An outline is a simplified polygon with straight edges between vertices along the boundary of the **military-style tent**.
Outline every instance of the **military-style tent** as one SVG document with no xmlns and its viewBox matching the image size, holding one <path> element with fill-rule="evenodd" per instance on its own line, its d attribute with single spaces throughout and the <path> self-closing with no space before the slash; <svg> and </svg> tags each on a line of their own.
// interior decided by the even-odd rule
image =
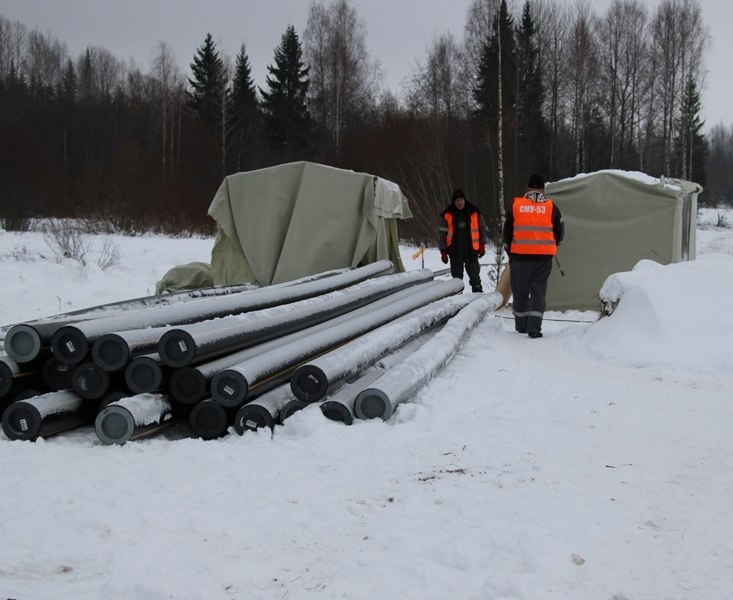
<svg viewBox="0 0 733 600">
<path fill-rule="evenodd" d="M 550 278 L 547 299 L 547 310 L 600 310 L 599 290 L 608 276 L 614 273 L 631 270 L 642 258 L 665 264 L 695 259 L 697 198 L 702 189 L 699 184 L 677 179 L 656 179 L 642 173 L 613 170 L 604 170 L 546 184 L 545 194 L 555 201 L 562 213 L 565 224 L 565 239 L 558 251 L 557 258 L 564 272 L 562 277 L 556 263 Z"/>
<path fill-rule="evenodd" d="M 384 259 L 392 260 L 396 271 L 404 271 L 398 245 L 397 220 L 411 217 L 408 201 L 396 184 L 375 176 L 307 162 L 296 162 L 228 176 L 224 179 L 207 212 L 217 222 L 218 232 L 211 255 L 210 285 L 229 285 L 248 282 L 270 285 L 334 269 L 353 267 Z M 190 265 L 170 270 L 156 286 L 159 291 L 177 289 L 178 277 L 190 279 Z"/>
</svg>

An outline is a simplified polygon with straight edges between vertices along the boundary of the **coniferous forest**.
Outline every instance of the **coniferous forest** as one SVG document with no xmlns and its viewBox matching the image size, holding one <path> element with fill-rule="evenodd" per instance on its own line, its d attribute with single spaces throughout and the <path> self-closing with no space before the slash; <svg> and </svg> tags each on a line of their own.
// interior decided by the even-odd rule
<svg viewBox="0 0 733 600">
<path fill-rule="evenodd" d="M 639 0 L 612 0 L 607 11 L 596 15 L 585 4 L 551 0 L 532 0 L 507 4 L 506 0 L 474 0 L 467 14 L 463 40 L 447 34 L 433 39 L 400 90 L 384 90 L 379 67 L 367 45 L 368 33 L 352 0 L 313 1 L 303 32 L 284 22 L 282 37 L 274 42 L 265 82 L 254 83 L 245 39 L 234 59 L 225 60 L 210 31 L 187 58 L 176 57 L 165 42 L 159 42 L 147 72 L 127 64 L 102 47 L 88 47 L 78 56 L 70 56 L 63 41 L 0 16 L 0 223 L 6 230 L 23 229 L 36 217 L 85 217 L 124 232 L 213 232 L 206 210 L 225 175 L 298 160 L 307 160 L 377 175 L 400 184 L 416 217 L 400 225 L 401 237 L 419 243 L 434 243 L 436 216 L 448 203 L 452 187 L 461 187 L 482 210 L 491 231 L 498 233 L 505 203 L 523 189 L 528 172 L 542 172 L 548 181 L 610 167 L 692 180 L 706 187 L 700 201 L 713 205 L 732 204 L 733 197 L 722 177 L 733 169 L 733 126 L 715 125 L 706 133 L 701 117 L 706 51 L 710 41 L 699 0 L 663 0 L 651 11 Z"/>
</svg>

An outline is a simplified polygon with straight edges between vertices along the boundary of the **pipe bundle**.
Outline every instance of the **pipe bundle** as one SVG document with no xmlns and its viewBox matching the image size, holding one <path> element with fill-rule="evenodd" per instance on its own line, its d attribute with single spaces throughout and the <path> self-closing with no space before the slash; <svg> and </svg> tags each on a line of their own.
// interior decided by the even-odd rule
<svg viewBox="0 0 733 600">
<path fill-rule="evenodd" d="M 435 281 L 433 272 L 425 269 L 393 275 L 390 261 L 379 261 L 364 267 L 328 272 L 267 288 L 237 286 L 129 300 L 9 326 L 5 338 L 6 354 L 0 354 L 0 408 L 4 433 L 11 439 L 32 440 L 90 424 L 103 444 L 121 444 L 153 435 L 182 422 L 196 436 L 210 440 L 226 434 L 274 426 L 301 408 L 318 401 L 325 416 L 351 424 L 354 418 L 388 417 L 400 401 L 392 390 L 363 395 L 418 349 L 412 341 L 448 324 L 470 306 L 482 306 L 474 313 L 482 315 L 494 305 L 493 295 L 462 294 L 462 280 Z M 383 400 L 382 414 L 373 408 L 372 395 Z"/>
</svg>

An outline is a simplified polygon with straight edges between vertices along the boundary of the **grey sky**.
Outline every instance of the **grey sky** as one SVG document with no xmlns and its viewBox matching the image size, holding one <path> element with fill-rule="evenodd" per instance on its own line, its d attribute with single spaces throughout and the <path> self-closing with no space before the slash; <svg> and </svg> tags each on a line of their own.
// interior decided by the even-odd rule
<svg viewBox="0 0 733 600">
<path fill-rule="evenodd" d="M 147 69 L 158 42 L 164 41 L 171 45 L 181 67 L 186 73 L 193 56 L 207 32 L 211 32 L 219 48 L 228 55 L 235 56 L 241 43 L 246 43 L 256 85 L 264 86 L 267 65 L 273 63 L 273 52 L 287 26 L 292 24 L 301 36 L 306 23 L 310 0 L 124 0 L 0 0 L 0 14 L 11 20 L 20 21 L 30 28 L 37 27 L 66 43 L 72 55 L 76 56 L 88 45 L 103 46 L 122 59 L 132 59 L 143 69 Z M 385 74 L 385 84 L 395 91 L 403 78 L 411 74 L 430 42 L 438 35 L 449 31 L 462 40 L 466 11 L 472 0 L 354 0 L 354 5 L 367 28 L 367 43 L 372 59 L 380 62 Z M 733 82 L 727 62 L 733 58 L 733 44 L 729 31 L 733 16 L 733 3 L 728 0 L 703 0 L 703 14 L 712 36 L 712 45 L 707 60 L 708 74 L 704 94 L 705 118 L 708 127 L 718 123 L 733 124 L 727 100 L 733 96 Z M 607 8 L 611 0 L 590 0 L 590 4 L 599 12 Z M 642 0 L 649 8 L 655 7 L 659 0 Z"/>
</svg>

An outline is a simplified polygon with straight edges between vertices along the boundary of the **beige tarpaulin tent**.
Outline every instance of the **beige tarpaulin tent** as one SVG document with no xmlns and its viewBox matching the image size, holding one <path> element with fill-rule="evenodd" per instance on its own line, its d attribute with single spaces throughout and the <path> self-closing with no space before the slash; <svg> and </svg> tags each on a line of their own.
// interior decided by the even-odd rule
<svg viewBox="0 0 733 600">
<path fill-rule="evenodd" d="M 642 173 L 611 170 L 605 170 L 548 183 L 545 192 L 560 208 L 565 224 L 565 239 L 558 251 L 557 257 L 565 274 L 561 275 L 556 263 L 550 278 L 547 299 L 547 310 L 600 310 L 599 290 L 607 277 L 613 273 L 631 270 L 639 260 L 648 259 L 665 264 L 695 259 L 697 198 L 702 189 L 698 184 L 678 179 L 656 179 Z"/>
<path fill-rule="evenodd" d="M 229 285 L 248 282 L 271 285 L 334 269 L 353 267 L 384 259 L 392 260 L 398 272 L 404 270 L 399 254 L 397 220 L 411 217 L 408 201 L 396 184 L 374 176 L 308 162 L 295 162 L 225 177 L 207 212 L 217 223 L 218 231 L 211 256 L 211 285 Z M 185 266 L 170 270 L 157 286 L 159 290 L 176 290 L 177 270 L 191 270 Z"/>
</svg>

